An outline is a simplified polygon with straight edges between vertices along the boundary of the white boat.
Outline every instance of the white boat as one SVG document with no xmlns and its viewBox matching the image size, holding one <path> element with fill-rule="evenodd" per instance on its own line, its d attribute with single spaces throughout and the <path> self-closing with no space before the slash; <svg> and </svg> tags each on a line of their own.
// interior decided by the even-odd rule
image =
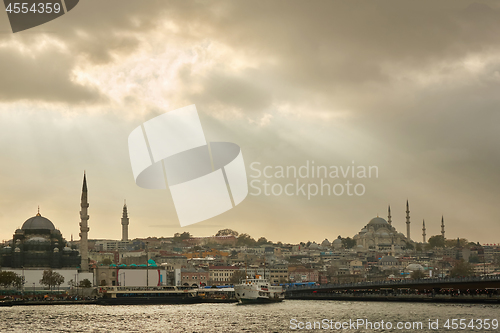
<svg viewBox="0 0 500 333">
<path fill-rule="evenodd" d="M 267 279 L 256 278 L 254 279 L 246 279 L 240 284 L 234 286 L 235 295 L 238 300 L 242 303 L 262 303 L 279 302 L 283 301 L 285 295 L 282 286 L 272 286 Z"/>
</svg>

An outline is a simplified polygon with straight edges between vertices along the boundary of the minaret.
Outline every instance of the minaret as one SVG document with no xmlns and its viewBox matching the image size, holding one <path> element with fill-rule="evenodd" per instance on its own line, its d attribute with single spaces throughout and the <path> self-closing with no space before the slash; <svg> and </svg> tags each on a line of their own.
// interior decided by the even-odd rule
<svg viewBox="0 0 500 333">
<path fill-rule="evenodd" d="M 123 212 L 121 221 L 122 227 L 122 241 L 128 241 L 128 229 L 129 221 L 126 203 L 125 201 L 123 208 Z"/>
<path fill-rule="evenodd" d="M 445 229 L 444 220 L 444 216 L 442 216 L 441 227 L 441 234 L 443 238 L 444 240 L 445 238 Z"/>
<path fill-rule="evenodd" d="M 426 233 L 425 220 L 423 220 L 422 237 L 423 235 L 423 243 L 426 243 Z"/>
<path fill-rule="evenodd" d="M 390 204 L 388 207 L 388 221 L 389 225 L 393 226 L 392 225 L 391 214 Z"/>
<path fill-rule="evenodd" d="M 407 234 L 407 239 L 410 240 L 411 240 L 410 235 L 410 217 L 409 212 L 410 214 L 409 208 L 409 204 L 407 199 L 406 208 L 406 216 Z"/>
<path fill-rule="evenodd" d="M 89 270 L 88 261 L 88 230 L 89 232 L 88 221 L 89 217 L 88 213 L 88 209 L 89 205 L 87 199 L 87 191 L 86 176 L 84 172 L 84 175 L 81 200 L 81 207 L 80 216 L 81 220 L 80 225 L 80 244 L 81 266 L 81 271 L 85 272 Z"/>
</svg>

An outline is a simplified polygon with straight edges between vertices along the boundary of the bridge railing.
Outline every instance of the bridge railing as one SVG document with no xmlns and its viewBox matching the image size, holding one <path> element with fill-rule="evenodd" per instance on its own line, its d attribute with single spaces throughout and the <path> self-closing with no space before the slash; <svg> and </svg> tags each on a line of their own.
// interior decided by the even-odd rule
<svg viewBox="0 0 500 333">
<path fill-rule="evenodd" d="M 361 288 L 377 286 L 399 286 L 419 284 L 451 283 L 464 282 L 477 282 L 496 281 L 500 281 L 500 276 L 483 276 L 479 277 L 475 276 L 473 277 L 442 278 L 413 279 L 409 280 L 388 280 L 364 282 L 337 284 L 325 284 L 312 286 L 308 285 L 298 285 L 286 286 L 286 290 L 304 290 L 313 289 L 315 290 L 337 288 L 335 289 L 344 288 L 352 288 L 354 287 Z"/>
</svg>

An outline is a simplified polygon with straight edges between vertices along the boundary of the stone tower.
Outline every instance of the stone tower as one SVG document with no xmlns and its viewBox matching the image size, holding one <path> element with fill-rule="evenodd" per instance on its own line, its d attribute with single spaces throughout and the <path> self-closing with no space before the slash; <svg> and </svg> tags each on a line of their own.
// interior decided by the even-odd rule
<svg viewBox="0 0 500 333">
<path fill-rule="evenodd" d="M 445 238 L 445 229 L 444 220 L 444 216 L 442 216 L 441 227 L 441 234 L 443 238 L 444 240 Z"/>
<path fill-rule="evenodd" d="M 123 208 L 123 212 L 121 221 L 122 227 L 122 241 L 128 241 L 128 229 L 129 221 L 126 203 L 125 201 Z"/>
<path fill-rule="evenodd" d="M 423 220 L 422 237 L 423 235 L 423 243 L 426 243 L 426 233 L 425 220 Z"/>
<path fill-rule="evenodd" d="M 392 225 L 391 213 L 390 204 L 388 207 L 388 221 L 389 225 Z"/>
<path fill-rule="evenodd" d="M 80 216 L 81 220 L 80 225 L 80 244 L 81 266 L 81 271 L 85 272 L 89 270 L 88 261 L 88 231 L 90 230 L 88 226 L 88 221 L 89 217 L 88 212 L 88 208 L 89 206 L 87 198 L 87 191 L 86 176 L 84 172 L 82 192 L 81 201 L 81 207 Z"/>
<path fill-rule="evenodd" d="M 410 217 L 409 212 L 410 214 L 409 208 L 409 204 L 407 199 L 406 208 L 406 217 L 407 233 L 407 237 L 408 241 L 411 240 L 410 233 Z"/>
</svg>

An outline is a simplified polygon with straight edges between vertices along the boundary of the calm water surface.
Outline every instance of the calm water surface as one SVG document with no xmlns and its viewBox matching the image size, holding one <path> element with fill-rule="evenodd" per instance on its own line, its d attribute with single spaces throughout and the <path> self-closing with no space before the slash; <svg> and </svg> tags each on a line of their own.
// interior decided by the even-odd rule
<svg viewBox="0 0 500 333">
<path fill-rule="evenodd" d="M 467 319 L 467 324 L 472 319 L 487 318 L 500 320 L 500 306 L 484 305 L 422 304 L 367 302 L 310 301 L 287 300 L 278 304 L 248 305 L 223 304 L 125 306 L 73 305 L 0 307 L 0 332 L 309 332 L 313 331 L 322 332 L 435 332 L 488 332 L 483 329 L 448 330 L 442 327 L 446 319 L 460 318 Z M 324 319 L 339 321 L 355 320 L 359 318 L 373 322 L 388 321 L 394 323 L 408 321 L 412 322 L 419 321 L 423 323 L 424 330 L 411 329 L 407 330 L 390 329 L 376 330 L 363 328 L 339 330 L 332 329 L 324 330 L 291 330 L 290 320 L 295 319 L 299 322 L 312 322 Z M 433 320 L 439 319 L 440 328 L 436 331 L 427 328 L 429 318 Z M 499 332 L 500 329 L 490 329 L 489 332 Z"/>
</svg>

